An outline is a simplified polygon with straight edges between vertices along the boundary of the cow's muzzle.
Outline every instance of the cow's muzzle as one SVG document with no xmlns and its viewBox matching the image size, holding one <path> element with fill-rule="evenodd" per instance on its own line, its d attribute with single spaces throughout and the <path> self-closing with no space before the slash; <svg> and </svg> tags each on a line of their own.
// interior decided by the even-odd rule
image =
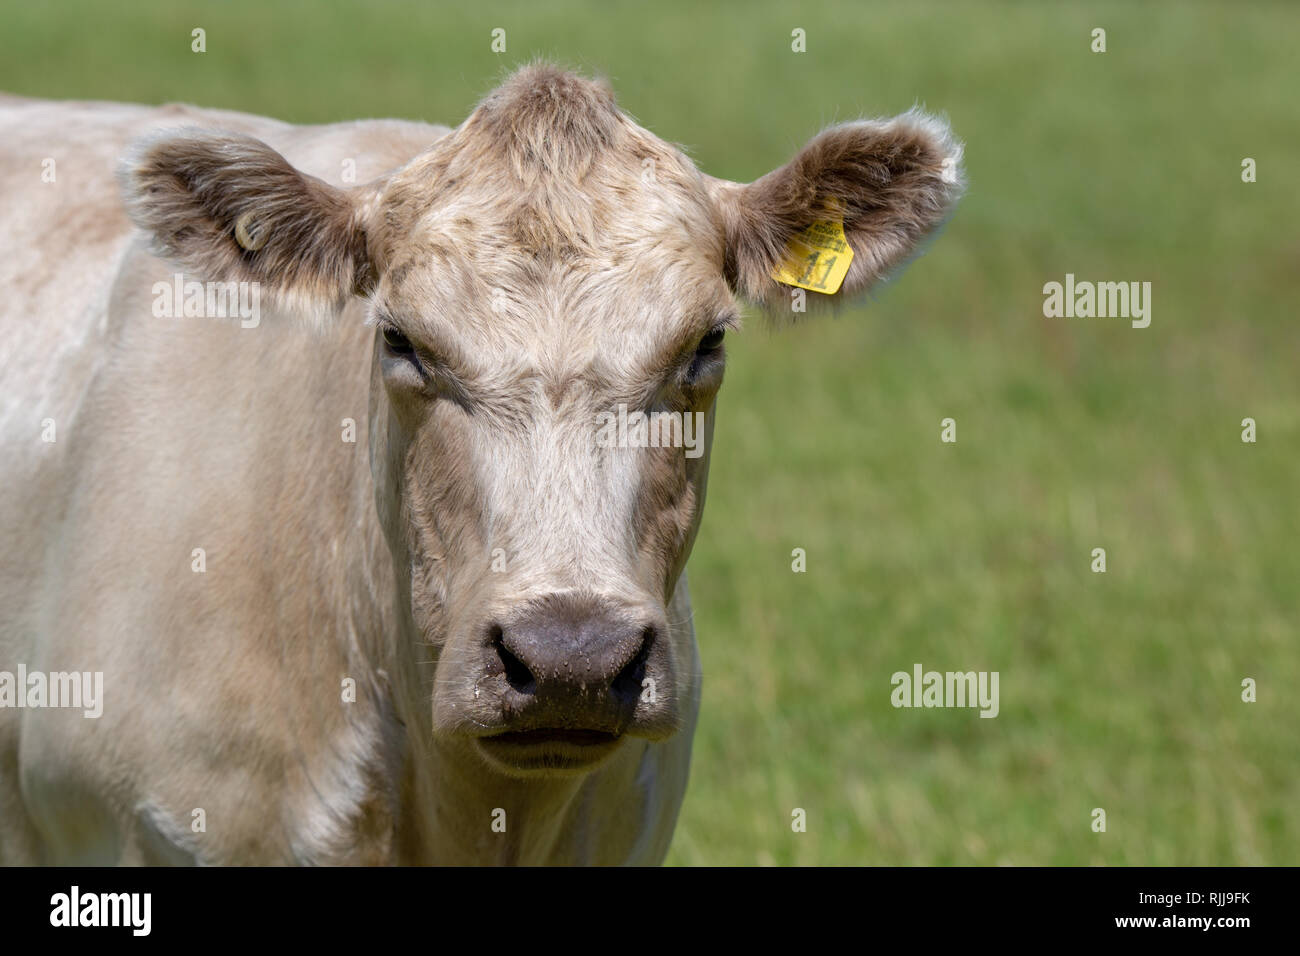
<svg viewBox="0 0 1300 956">
<path fill-rule="evenodd" d="M 625 735 L 657 739 L 670 735 L 676 726 L 671 650 L 662 611 L 653 611 L 578 592 L 561 592 L 532 602 L 487 625 L 482 641 L 483 671 L 478 690 L 490 690 L 499 704 L 500 724 L 481 728 L 476 742 L 490 758 L 516 769 L 580 770 L 600 763 L 616 749 Z"/>
</svg>

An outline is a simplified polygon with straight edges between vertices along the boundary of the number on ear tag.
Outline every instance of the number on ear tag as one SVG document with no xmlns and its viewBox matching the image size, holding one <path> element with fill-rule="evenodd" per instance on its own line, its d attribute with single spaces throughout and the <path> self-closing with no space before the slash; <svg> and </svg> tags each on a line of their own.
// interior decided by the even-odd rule
<svg viewBox="0 0 1300 956">
<path fill-rule="evenodd" d="M 846 275 L 854 255 L 846 239 L 841 220 L 819 220 L 792 236 L 786 245 L 786 260 L 771 273 L 775 281 L 829 295 L 838 291 Z"/>
</svg>

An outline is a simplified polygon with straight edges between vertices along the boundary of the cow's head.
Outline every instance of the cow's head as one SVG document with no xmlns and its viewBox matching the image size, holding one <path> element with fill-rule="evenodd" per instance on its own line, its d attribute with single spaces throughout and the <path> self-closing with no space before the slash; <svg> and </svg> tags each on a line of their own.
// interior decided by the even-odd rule
<svg viewBox="0 0 1300 956">
<path fill-rule="evenodd" d="M 919 114 L 832 127 L 814 138 L 786 165 L 746 186 L 705 177 L 686 157 L 618 112 L 607 87 L 548 66 L 523 69 L 485 100 L 463 125 L 381 181 L 347 191 L 301 173 L 263 143 L 233 134 L 189 131 L 157 137 L 131 157 L 125 171 L 128 205 L 161 252 L 202 278 L 257 280 L 287 308 L 325 314 L 352 295 L 368 298 L 373 337 L 371 455 L 379 515 L 397 564 L 400 614 L 412 633 L 435 647 L 434 734 L 469 739 L 496 766 L 518 773 L 589 770 L 629 735 L 663 739 L 679 724 L 684 670 L 694 659 L 690 631 L 666 612 L 702 515 L 716 397 L 723 378 L 724 335 L 738 327 L 738 298 L 775 310 L 789 309 L 792 288 L 773 279 L 791 239 L 817 220 L 840 219 L 854 260 L 835 294 L 808 293 L 808 300 L 833 301 L 861 292 L 905 259 L 947 214 L 959 191 L 959 149 L 941 123 Z"/>
</svg>

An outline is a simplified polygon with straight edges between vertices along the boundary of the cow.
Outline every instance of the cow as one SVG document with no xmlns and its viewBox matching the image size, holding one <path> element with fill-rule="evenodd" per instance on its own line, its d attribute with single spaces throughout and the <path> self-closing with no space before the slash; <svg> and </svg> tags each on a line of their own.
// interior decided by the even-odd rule
<svg viewBox="0 0 1300 956">
<path fill-rule="evenodd" d="M 2 417 L 0 426 L 0 861 L 9 864 L 654 864 L 665 858 L 686 787 L 702 679 L 684 568 L 701 522 L 725 345 L 746 304 L 773 316 L 854 298 L 903 265 L 948 216 L 962 189 L 961 148 L 945 121 L 919 111 L 831 126 L 809 140 L 787 164 L 746 185 L 713 177 L 618 109 L 608 83 L 536 62 L 513 72 L 455 129 L 389 119 L 311 126 L 194 107 L 0 99 Z M 814 250 L 816 230 L 852 263 L 832 285 Z M 666 441 L 635 441 L 655 416 L 671 419 Z"/>
</svg>

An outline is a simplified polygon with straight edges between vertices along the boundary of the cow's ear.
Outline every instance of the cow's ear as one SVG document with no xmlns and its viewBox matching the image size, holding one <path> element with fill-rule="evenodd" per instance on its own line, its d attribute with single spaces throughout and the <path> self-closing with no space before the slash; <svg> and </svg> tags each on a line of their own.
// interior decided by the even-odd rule
<svg viewBox="0 0 1300 956">
<path fill-rule="evenodd" d="M 373 280 L 361 212 L 365 207 L 365 190 L 345 191 L 298 171 L 280 154 L 255 138 L 235 133 L 185 129 L 168 131 L 138 143 L 123 159 L 118 171 L 126 205 L 133 220 L 152 237 L 153 251 L 202 279 L 214 281 L 257 281 L 282 307 L 306 311 L 339 306 L 352 294 L 366 294 Z"/>
<path fill-rule="evenodd" d="M 853 122 L 829 128 L 810 140 L 788 164 L 747 185 L 715 181 L 713 192 L 725 225 L 727 279 L 739 295 L 770 309 L 789 302 L 791 283 L 775 280 L 773 272 L 781 270 L 786 280 L 797 278 L 815 289 L 806 295 L 812 302 L 837 300 L 859 294 L 917 253 L 925 237 L 946 219 L 962 190 L 961 147 L 944 122 L 914 110 L 889 120 Z M 836 253 L 837 222 L 854 256 L 834 292 L 815 291 L 817 284 L 825 279 L 828 290 L 840 278 L 831 259 Z"/>
</svg>

